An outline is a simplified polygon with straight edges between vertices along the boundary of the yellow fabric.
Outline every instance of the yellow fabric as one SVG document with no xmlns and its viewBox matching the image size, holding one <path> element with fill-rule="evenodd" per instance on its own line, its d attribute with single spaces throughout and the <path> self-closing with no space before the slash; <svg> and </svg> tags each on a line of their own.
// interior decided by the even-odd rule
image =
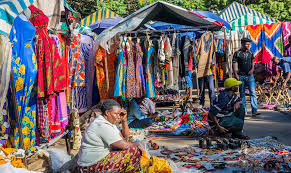
<svg viewBox="0 0 291 173">
<path fill-rule="evenodd" d="M 142 168 L 148 166 L 150 163 L 150 159 L 147 155 L 146 152 L 142 151 L 142 155 L 140 159 L 140 165 Z"/>
<path fill-rule="evenodd" d="M 169 164 L 166 160 L 160 159 L 158 157 L 152 156 L 151 159 L 151 166 L 147 169 L 146 173 L 173 173 L 173 172 Z"/>
<path fill-rule="evenodd" d="M 229 78 L 225 80 L 224 84 L 224 88 L 228 89 L 234 86 L 237 86 L 242 84 L 242 82 L 237 80 L 238 79 L 233 78 Z"/>
<path fill-rule="evenodd" d="M 26 168 L 22 162 L 22 159 L 20 158 L 15 158 L 15 156 L 10 157 L 12 158 L 6 157 L 4 157 L 7 156 L 11 153 L 17 150 L 18 149 L 10 148 L 6 148 L 0 147 L 0 150 L 4 152 L 3 153 L 6 155 L 4 156 L 2 156 L 0 154 L 0 165 L 8 163 L 9 162 L 3 159 L 7 159 L 11 161 L 11 165 L 17 168 Z"/>
</svg>

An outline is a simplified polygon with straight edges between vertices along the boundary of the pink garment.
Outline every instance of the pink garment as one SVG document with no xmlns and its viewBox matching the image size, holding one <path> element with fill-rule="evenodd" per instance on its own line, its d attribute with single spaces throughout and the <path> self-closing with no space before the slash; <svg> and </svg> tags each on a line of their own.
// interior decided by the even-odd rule
<svg viewBox="0 0 291 173">
<path fill-rule="evenodd" d="M 283 35 L 284 45 L 285 47 L 288 43 L 288 37 L 291 36 L 291 21 L 287 22 L 282 22 L 283 31 Z"/>
<path fill-rule="evenodd" d="M 52 129 L 52 133 L 57 133 L 61 132 L 60 114 L 59 113 L 60 111 L 59 110 L 57 97 L 59 96 L 56 96 L 52 98 L 52 123 L 51 127 L 52 125 L 51 131 Z"/>
<path fill-rule="evenodd" d="M 58 101 L 59 110 L 60 118 L 60 124 L 63 132 L 64 131 L 65 131 L 68 124 L 68 116 L 67 109 L 66 94 L 65 92 L 61 92 L 60 94 L 59 92 Z"/>
</svg>

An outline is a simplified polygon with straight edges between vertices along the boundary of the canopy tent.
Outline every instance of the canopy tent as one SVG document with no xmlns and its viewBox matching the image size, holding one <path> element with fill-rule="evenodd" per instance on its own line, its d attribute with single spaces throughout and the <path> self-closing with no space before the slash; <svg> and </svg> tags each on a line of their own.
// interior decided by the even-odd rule
<svg viewBox="0 0 291 173">
<path fill-rule="evenodd" d="M 127 32 L 135 30 L 146 23 L 151 20 L 160 21 L 171 23 L 191 26 L 199 28 L 202 28 L 210 30 L 220 30 L 222 26 L 211 22 L 201 17 L 194 13 L 187 10 L 171 4 L 161 1 L 159 1 L 154 3 L 140 9 L 134 13 L 130 15 L 113 27 L 103 31 L 97 38 L 97 44 L 104 48 L 108 51 L 108 46 L 107 44 L 110 39 L 120 32 Z"/>
<path fill-rule="evenodd" d="M 226 8 L 221 12 L 220 17 L 226 21 L 230 22 L 241 17 L 242 16 L 248 13 L 251 14 L 252 14 L 261 18 L 273 22 L 271 23 L 275 23 L 279 21 L 272 18 L 261 13 L 251 9 L 239 3 L 235 2 L 234 2 Z"/>
<path fill-rule="evenodd" d="M 3 34 L 7 36 L 9 35 L 11 29 L 15 18 L 26 9 L 33 3 L 34 3 L 34 0 L 1 0 L 0 3 L 0 34 Z"/>
<path fill-rule="evenodd" d="M 107 8 L 101 8 L 101 9 L 88 16 L 81 20 L 81 25 L 88 25 L 88 26 L 95 23 L 97 21 L 107 18 L 112 18 L 117 16 L 119 15 L 113 12 Z"/>
<path fill-rule="evenodd" d="M 194 13 L 207 20 L 213 23 L 217 23 L 219 25 L 224 26 L 228 29 L 230 29 L 230 24 L 222 19 L 218 16 L 217 15 L 212 13 L 208 11 L 193 11 Z M 188 26 L 184 25 L 175 24 L 163 22 L 156 22 L 150 25 L 152 26 L 152 27 L 158 30 L 168 29 L 172 28 L 177 29 L 181 29 L 181 28 L 185 29 L 189 28 L 193 28 L 192 26 Z"/>
<path fill-rule="evenodd" d="M 231 22 L 230 21 L 231 29 L 234 31 L 241 31 L 245 30 L 245 26 L 250 25 L 262 24 L 273 23 L 273 22 L 267 19 L 262 18 L 257 16 L 253 14 L 248 13 L 235 20 Z"/>
</svg>

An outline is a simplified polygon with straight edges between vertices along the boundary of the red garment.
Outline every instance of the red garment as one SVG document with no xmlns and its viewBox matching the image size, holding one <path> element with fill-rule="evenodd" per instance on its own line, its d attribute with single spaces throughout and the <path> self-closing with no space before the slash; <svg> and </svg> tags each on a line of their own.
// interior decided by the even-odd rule
<svg viewBox="0 0 291 173">
<path fill-rule="evenodd" d="M 36 49 L 36 53 L 38 64 L 38 97 L 40 98 L 47 97 L 52 94 L 57 93 L 65 89 L 66 84 L 64 71 L 63 64 L 59 54 L 53 40 L 49 36 L 47 30 L 49 19 L 42 11 L 38 9 L 33 5 L 28 8 L 31 10 L 31 16 L 30 21 L 36 28 L 36 33 L 38 36 Z"/>
</svg>

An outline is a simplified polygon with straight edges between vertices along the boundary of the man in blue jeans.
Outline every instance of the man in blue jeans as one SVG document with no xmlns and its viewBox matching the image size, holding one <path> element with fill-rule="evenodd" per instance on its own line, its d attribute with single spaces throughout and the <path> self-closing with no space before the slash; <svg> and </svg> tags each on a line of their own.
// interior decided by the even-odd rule
<svg viewBox="0 0 291 173">
<path fill-rule="evenodd" d="M 254 73 L 254 58 L 253 54 L 250 50 L 251 46 L 251 40 L 247 38 L 244 38 L 241 40 L 242 48 L 234 53 L 233 60 L 233 68 L 235 76 L 236 79 L 241 81 L 242 83 L 240 86 L 240 95 L 244 105 L 245 111 L 247 112 L 246 98 L 245 93 L 246 86 L 248 86 L 250 96 L 252 111 L 252 116 L 255 117 L 261 114 L 257 112 L 258 107 L 257 103 L 255 80 L 253 73 Z M 236 62 L 238 65 L 238 70 L 236 70 L 235 65 Z"/>
</svg>

